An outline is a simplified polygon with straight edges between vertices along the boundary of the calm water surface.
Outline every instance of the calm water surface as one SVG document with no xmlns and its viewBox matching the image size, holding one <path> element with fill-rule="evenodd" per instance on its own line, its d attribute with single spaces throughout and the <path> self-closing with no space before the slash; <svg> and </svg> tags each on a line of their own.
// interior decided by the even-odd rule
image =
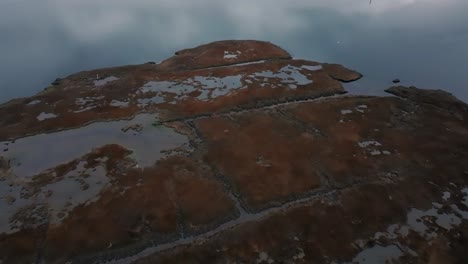
<svg viewBox="0 0 468 264">
<path fill-rule="evenodd" d="M 359 93 L 382 94 L 382 90 L 391 85 L 391 79 L 400 78 L 403 85 L 415 85 L 424 88 L 440 88 L 451 92 L 468 103 L 468 0 L 371 0 L 336 0 L 173 0 L 0 0 L 0 103 L 16 97 L 30 96 L 46 87 L 53 79 L 71 74 L 78 71 L 103 67 L 143 63 L 147 61 L 159 61 L 172 55 L 174 51 L 221 39 L 255 39 L 271 41 L 290 51 L 294 56 L 317 61 L 341 63 L 362 73 L 366 76 L 350 88 L 359 86 Z"/>
</svg>

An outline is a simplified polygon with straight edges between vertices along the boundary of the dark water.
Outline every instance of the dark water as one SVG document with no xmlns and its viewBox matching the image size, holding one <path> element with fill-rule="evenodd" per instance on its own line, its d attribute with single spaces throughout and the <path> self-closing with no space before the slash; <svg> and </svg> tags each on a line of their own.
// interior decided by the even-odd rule
<svg viewBox="0 0 468 264">
<path fill-rule="evenodd" d="M 351 86 L 359 86 L 362 93 L 381 94 L 383 89 L 391 85 L 391 79 L 398 78 L 402 80 L 402 84 L 419 86 L 423 88 L 440 88 L 451 92 L 464 101 L 468 100 L 468 0 L 373 0 L 371 5 L 368 0 L 235 0 L 136 0 L 132 1 L 116 0 L 0 0 L 0 102 L 17 97 L 30 96 L 46 87 L 52 80 L 78 71 L 102 67 L 143 63 L 147 61 L 159 61 L 172 55 L 174 51 L 221 39 L 257 39 L 271 41 L 290 51 L 294 56 L 324 62 L 337 62 L 364 73 L 365 78 Z"/>
</svg>

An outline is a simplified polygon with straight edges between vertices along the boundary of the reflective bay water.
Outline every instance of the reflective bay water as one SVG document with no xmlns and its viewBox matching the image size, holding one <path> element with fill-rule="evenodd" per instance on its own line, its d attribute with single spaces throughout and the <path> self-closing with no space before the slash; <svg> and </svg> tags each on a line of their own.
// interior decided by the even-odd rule
<svg viewBox="0 0 468 264">
<path fill-rule="evenodd" d="M 281 46 L 297 57 L 318 61 L 339 63 L 363 73 L 365 77 L 348 88 L 352 91 L 369 94 L 382 94 L 383 89 L 391 85 L 393 79 L 399 78 L 404 85 L 414 85 L 424 88 L 439 88 L 449 91 L 464 101 L 468 101 L 468 83 L 464 75 L 468 72 L 468 2 L 461 0 L 373 0 L 371 5 L 368 0 L 294 0 L 290 1 L 268 0 L 251 1 L 247 0 L 228 1 L 224 0 L 161 0 L 157 1 L 143 0 L 128 1 L 120 0 L 83 0 L 79 1 L 65 0 L 0 0 L 0 103 L 16 97 L 30 96 L 48 86 L 54 79 L 79 71 L 97 68 L 162 60 L 172 55 L 174 51 L 221 39 L 256 39 L 270 41 Z"/>
</svg>

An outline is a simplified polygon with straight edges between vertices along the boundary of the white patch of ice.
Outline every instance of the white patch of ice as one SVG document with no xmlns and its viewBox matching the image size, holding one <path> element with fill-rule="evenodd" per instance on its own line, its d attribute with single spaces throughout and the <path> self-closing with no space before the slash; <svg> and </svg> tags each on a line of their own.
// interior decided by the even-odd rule
<svg viewBox="0 0 468 264">
<path fill-rule="evenodd" d="M 217 77 L 195 76 L 194 78 L 190 78 L 180 82 L 166 81 L 152 81 L 147 83 L 139 89 L 139 93 L 156 93 L 152 98 L 143 98 L 138 100 L 140 106 L 147 104 L 156 103 L 154 104 L 162 103 L 166 101 L 167 94 L 172 94 L 176 100 L 182 100 L 188 98 L 188 94 L 198 90 L 202 93 L 196 97 L 199 100 L 207 100 L 228 94 L 233 90 L 242 88 L 241 75 L 235 75 L 233 76 Z"/>
<path fill-rule="evenodd" d="M 78 110 L 72 112 L 76 113 L 79 113 L 84 112 L 95 108 L 98 106 L 91 105 L 86 107 L 83 108 L 83 107 Z"/>
<path fill-rule="evenodd" d="M 110 104 L 110 106 L 119 107 L 128 107 L 129 103 L 128 101 L 124 101 L 112 100 Z"/>
<path fill-rule="evenodd" d="M 313 83 L 313 81 L 308 79 L 305 75 L 299 71 L 304 68 L 288 65 L 281 68 L 278 72 L 266 71 L 258 72 L 250 76 L 248 76 L 258 80 L 263 78 L 263 82 L 268 83 L 270 79 L 281 79 L 281 84 L 289 84 L 304 85 Z"/>
<path fill-rule="evenodd" d="M 178 100 L 183 100 L 189 97 L 190 93 L 197 91 L 202 93 L 195 98 L 199 100 L 209 100 L 217 97 L 226 95 L 235 90 L 247 88 L 249 86 L 243 86 L 242 81 L 243 77 L 247 85 L 254 83 L 254 81 L 259 82 L 260 87 L 267 87 L 269 84 L 271 88 L 286 86 L 291 89 L 295 89 L 300 85 L 305 85 L 314 82 L 305 75 L 300 72 L 320 69 L 322 65 L 312 66 L 307 65 L 299 67 L 288 65 L 283 67 L 278 72 L 266 71 L 258 72 L 247 76 L 239 75 L 219 77 L 211 76 L 197 76 L 183 80 L 177 81 L 150 81 L 138 90 L 139 94 L 153 93 L 140 99 L 139 100 L 139 107 L 143 106 L 147 104 L 168 102 L 169 103 L 174 103 Z M 280 84 L 271 84 L 271 79 L 280 79 Z M 175 100 L 170 102 L 166 101 L 168 94 Z M 259 61 L 254 63 L 260 63 L 264 61 Z"/>
<path fill-rule="evenodd" d="M 365 109 L 367 109 L 367 105 L 359 105 L 355 107 L 355 109 L 356 111 L 361 113 L 365 113 Z"/>
<path fill-rule="evenodd" d="M 94 85 L 97 86 L 103 86 L 110 82 L 114 81 L 119 80 L 119 78 L 112 76 L 102 79 L 96 80 L 94 80 Z"/>
<path fill-rule="evenodd" d="M 224 57 L 222 58 L 227 59 L 234 59 L 238 57 L 241 53 L 240 51 L 232 52 L 228 51 L 224 51 Z"/>
<path fill-rule="evenodd" d="M 382 144 L 376 141 L 370 140 L 372 141 L 363 141 L 358 143 L 358 145 L 362 148 L 366 148 L 370 146 L 374 146 L 379 147 L 377 146 L 382 146 Z"/>
<path fill-rule="evenodd" d="M 42 121 L 48 119 L 57 117 L 58 115 L 52 113 L 48 113 L 42 112 L 36 117 L 37 120 Z"/>
<path fill-rule="evenodd" d="M 441 198 L 447 201 L 449 198 L 450 200 L 451 194 L 450 192 L 449 192 L 443 192 L 443 197 Z"/>
<path fill-rule="evenodd" d="M 96 101 L 106 98 L 104 96 L 100 96 L 98 97 L 90 97 L 78 98 L 75 100 L 75 104 L 81 106 L 87 106 L 87 108 L 91 106 L 96 106 Z"/>
</svg>

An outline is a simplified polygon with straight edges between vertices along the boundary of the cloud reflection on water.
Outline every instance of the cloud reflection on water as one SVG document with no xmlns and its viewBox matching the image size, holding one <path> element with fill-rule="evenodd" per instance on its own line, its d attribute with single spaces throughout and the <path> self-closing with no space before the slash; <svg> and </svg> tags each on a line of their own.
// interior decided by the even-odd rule
<svg viewBox="0 0 468 264">
<path fill-rule="evenodd" d="M 397 77 L 409 83 L 429 88 L 446 88 L 468 102 L 468 92 L 464 89 L 466 82 L 461 78 L 467 70 L 468 50 L 468 20 L 464 10 L 468 10 L 468 2 L 459 0 L 374 0 L 370 6 L 368 0 L 294 0 L 290 1 L 268 0 L 251 1 L 247 0 L 228 1 L 212 0 L 136 0 L 132 1 L 116 0 L 46 0 L 42 1 L 20 0 L 0 2 L 0 102 L 14 97 L 31 95 L 48 85 L 51 80 L 77 71 L 100 67 L 144 62 L 150 60 L 158 61 L 169 56 L 176 50 L 220 39 L 259 39 L 272 41 L 284 47 L 296 56 L 321 61 L 342 63 L 361 71 L 367 77 L 361 82 L 368 90 L 385 88 L 386 82 L 393 77 Z"/>
</svg>

